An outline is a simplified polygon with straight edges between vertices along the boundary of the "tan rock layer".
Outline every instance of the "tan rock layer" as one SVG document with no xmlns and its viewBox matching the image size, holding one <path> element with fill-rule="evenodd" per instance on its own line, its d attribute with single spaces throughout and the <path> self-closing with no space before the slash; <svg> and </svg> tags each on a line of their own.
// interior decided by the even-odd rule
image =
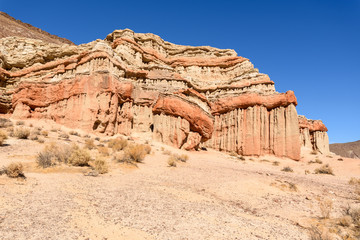
<svg viewBox="0 0 360 240">
<path fill-rule="evenodd" d="M 186 120 L 190 123 L 190 129 L 195 132 L 198 132 L 205 140 L 210 139 L 213 131 L 213 119 L 207 114 L 198 106 L 186 101 L 186 100 L 179 97 L 173 96 L 160 96 L 153 108 L 153 114 L 159 114 L 163 113 L 168 115 L 181 117 Z"/>
<path fill-rule="evenodd" d="M 291 104 L 297 105 L 297 100 L 295 96 L 293 91 L 289 91 L 285 93 L 279 93 L 271 95 L 261 95 L 254 93 L 249 93 L 234 97 L 222 98 L 218 100 L 211 103 L 212 115 L 216 115 L 228 112 L 239 108 L 242 109 L 257 105 L 262 106 L 270 110 L 279 107 L 285 107 Z"/>
</svg>

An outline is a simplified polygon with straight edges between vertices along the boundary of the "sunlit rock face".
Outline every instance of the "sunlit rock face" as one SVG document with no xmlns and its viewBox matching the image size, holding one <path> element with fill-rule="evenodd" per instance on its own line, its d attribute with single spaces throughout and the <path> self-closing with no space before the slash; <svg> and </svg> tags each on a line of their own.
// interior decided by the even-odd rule
<svg viewBox="0 0 360 240">
<path fill-rule="evenodd" d="M 1 83 L 0 112 L 12 114 L 13 118 L 40 118 L 51 119 L 66 126 L 110 135 L 119 134 L 129 135 L 142 133 L 172 146 L 189 150 L 208 147 L 223 151 L 233 151 L 243 155 L 257 155 L 272 154 L 299 160 L 301 146 L 305 145 L 325 152 L 328 147 L 326 131 L 312 131 L 299 121 L 296 109 L 297 101 L 293 92 L 279 93 L 275 91 L 274 82 L 266 75 L 259 72 L 248 59 L 238 56 L 234 50 L 205 47 L 182 46 L 170 43 L 153 34 L 139 34 L 126 29 L 114 31 L 104 39 L 77 46 L 64 44 L 49 44 L 38 40 L 16 37 L 12 37 L 0 39 L 0 75 Z"/>
</svg>

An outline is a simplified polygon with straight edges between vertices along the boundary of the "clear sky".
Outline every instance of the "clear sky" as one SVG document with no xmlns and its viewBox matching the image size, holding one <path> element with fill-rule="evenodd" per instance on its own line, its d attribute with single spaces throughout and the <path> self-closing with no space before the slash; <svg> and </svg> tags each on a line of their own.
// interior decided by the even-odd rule
<svg viewBox="0 0 360 240">
<path fill-rule="evenodd" d="M 77 44 L 86 43 L 96 39 L 103 39 L 114 30 L 128 28 L 140 33 L 150 32 L 161 36 L 164 40 L 178 44 L 189 45 L 209 45 L 214 47 L 235 49 L 238 55 L 248 58 L 263 73 L 267 73 L 275 83 L 276 91 L 283 92 L 294 90 L 298 100 L 297 113 L 312 119 L 322 119 L 328 128 L 330 143 L 355 141 L 360 139 L 360 0 L 286 0 L 206 1 L 187 0 L 175 1 L 138 0 L 116 1 L 65 1 L 24 1 L 0 0 L 0 10 L 14 17 L 48 32 L 69 39 Z"/>
</svg>

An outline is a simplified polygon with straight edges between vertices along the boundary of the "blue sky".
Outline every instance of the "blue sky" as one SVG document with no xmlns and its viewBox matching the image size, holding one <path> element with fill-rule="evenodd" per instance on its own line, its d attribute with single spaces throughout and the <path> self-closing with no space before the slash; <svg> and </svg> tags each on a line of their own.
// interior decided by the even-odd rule
<svg viewBox="0 0 360 240">
<path fill-rule="evenodd" d="M 312 119 L 321 119 L 327 125 L 330 143 L 355 141 L 360 139 L 360 0 L 292 0 L 282 1 L 278 0 L 216 1 L 140 1 L 29 1 L 20 1 L 0 0 L 0 10 L 16 18 L 56 35 L 70 39 L 77 44 L 89 42 L 96 39 L 103 39 L 115 29 L 129 28 L 137 32 L 149 32 L 159 35 L 168 42 L 187 45 L 209 45 L 214 47 L 235 49 L 238 55 L 248 58 L 263 73 L 267 73 L 275 83 L 276 91 L 283 92 L 293 89 L 298 99 L 297 113 Z"/>
</svg>

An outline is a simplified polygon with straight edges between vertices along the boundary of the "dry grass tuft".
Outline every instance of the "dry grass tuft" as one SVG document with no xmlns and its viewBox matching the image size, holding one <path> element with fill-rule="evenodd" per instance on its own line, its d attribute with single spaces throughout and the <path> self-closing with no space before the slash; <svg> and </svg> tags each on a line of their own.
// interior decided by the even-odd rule
<svg viewBox="0 0 360 240">
<path fill-rule="evenodd" d="M 319 159 L 317 157 L 315 160 L 311 160 L 307 163 L 310 164 L 315 163 L 320 164 L 324 163 Z"/>
<path fill-rule="evenodd" d="M 319 200 L 319 206 L 322 218 L 324 219 L 328 219 L 330 218 L 330 214 L 333 207 L 333 203 L 332 200 L 328 199 L 323 199 L 325 200 Z"/>
<path fill-rule="evenodd" d="M 11 178 L 15 178 L 22 177 L 24 178 L 25 176 L 23 172 L 23 165 L 20 163 L 12 163 L 6 167 L 5 172 L 6 170 L 6 175 Z"/>
<path fill-rule="evenodd" d="M 70 165 L 77 166 L 89 166 L 89 163 L 91 159 L 90 155 L 87 150 L 78 148 L 73 150 L 68 160 L 68 162 Z"/>
<path fill-rule="evenodd" d="M 15 137 L 19 139 L 28 139 L 28 138 L 30 134 L 30 130 L 27 128 L 22 127 L 15 129 L 14 134 Z"/>
<path fill-rule="evenodd" d="M 173 156 L 171 156 L 169 157 L 167 162 L 169 167 L 176 167 L 177 166 L 176 162 L 176 158 Z"/>
<path fill-rule="evenodd" d="M 86 139 L 85 142 L 85 148 L 90 149 L 88 150 L 95 149 L 96 148 L 96 144 L 95 146 L 94 141 L 93 139 Z"/>
<path fill-rule="evenodd" d="M 109 170 L 108 164 L 107 163 L 104 159 L 100 158 L 97 158 L 94 163 L 94 169 L 100 174 L 104 174 L 108 172 Z"/>
<path fill-rule="evenodd" d="M 280 162 L 278 161 L 273 161 L 272 165 L 277 166 L 281 165 L 280 164 Z"/>
<path fill-rule="evenodd" d="M 48 131 L 43 130 L 42 132 L 41 130 L 41 135 L 45 137 L 48 137 Z"/>
<path fill-rule="evenodd" d="M 16 124 L 17 126 L 21 126 L 25 124 L 25 122 L 23 121 L 17 121 Z"/>
<path fill-rule="evenodd" d="M 79 136 L 81 135 L 77 132 L 73 130 L 72 129 L 69 133 L 70 135 Z"/>
<path fill-rule="evenodd" d="M 6 133 L 2 131 L 0 131 L 0 146 L 2 146 L 4 142 L 8 137 Z"/>
<path fill-rule="evenodd" d="M 321 167 L 314 170 L 314 173 L 317 174 L 327 174 L 334 175 L 332 168 L 327 164 L 326 164 L 322 166 Z"/>
<path fill-rule="evenodd" d="M 11 127 L 13 126 L 13 122 L 12 124 L 11 120 L 4 118 L 0 118 L 0 128 L 6 128 Z"/>
<path fill-rule="evenodd" d="M 66 133 L 61 133 L 59 136 L 60 138 L 69 139 L 69 135 Z"/>
<path fill-rule="evenodd" d="M 293 169 L 291 167 L 287 166 L 285 167 L 280 171 L 289 172 L 293 172 Z"/>
<path fill-rule="evenodd" d="M 125 139 L 118 137 L 120 138 L 112 139 L 108 142 L 108 147 L 113 149 L 113 151 L 117 151 L 124 150 L 128 145 L 128 141 Z"/>
<path fill-rule="evenodd" d="M 109 156 L 109 151 L 107 147 L 101 146 L 99 148 L 98 146 L 98 151 L 101 155 L 105 156 Z"/>
</svg>

